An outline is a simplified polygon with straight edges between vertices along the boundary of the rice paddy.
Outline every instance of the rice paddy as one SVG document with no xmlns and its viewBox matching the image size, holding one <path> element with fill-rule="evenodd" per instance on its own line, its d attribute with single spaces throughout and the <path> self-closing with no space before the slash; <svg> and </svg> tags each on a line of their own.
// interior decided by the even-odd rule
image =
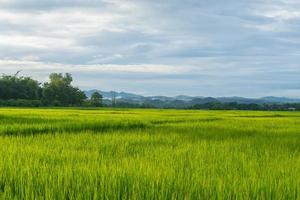
<svg viewBox="0 0 300 200">
<path fill-rule="evenodd" d="M 96 110 L 72 109 L 22 109 L 0 108 L 0 199 L 300 199 L 300 113 L 296 112 L 207 111 L 181 110 L 103 109 Z"/>
</svg>

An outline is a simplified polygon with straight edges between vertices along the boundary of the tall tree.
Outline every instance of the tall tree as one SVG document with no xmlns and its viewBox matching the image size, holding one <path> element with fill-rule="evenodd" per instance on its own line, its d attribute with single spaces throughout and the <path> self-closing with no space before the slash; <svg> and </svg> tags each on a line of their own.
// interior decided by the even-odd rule
<svg viewBox="0 0 300 200">
<path fill-rule="evenodd" d="M 67 106 L 81 105 L 87 97 L 86 96 L 79 88 L 75 87 L 74 88 L 71 84 L 73 80 L 71 74 L 67 73 L 64 75 L 60 73 L 51 73 L 49 77 L 49 82 L 44 84 L 43 93 L 43 101 L 48 104 L 56 105 Z"/>
<path fill-rule="evenodd" d="M 102 104 L 103 96 L 98 92 L 94 92 L 91 97 L 91 101 L 90 99 L 92 105 L 96 107 L 98 107 L 102 106 Z"/>
<path fill-rule="evenodd" d="M 39 99 L 41 94 L 41 88 L 39 82 L 28 77 L 17 77 L 17 74 L 13 76 L 7 75 L 3 75 L 0 79 L 0 99 L 8 100 L 9 99 L 18 99 L 35 100 Z"/>
</svg>

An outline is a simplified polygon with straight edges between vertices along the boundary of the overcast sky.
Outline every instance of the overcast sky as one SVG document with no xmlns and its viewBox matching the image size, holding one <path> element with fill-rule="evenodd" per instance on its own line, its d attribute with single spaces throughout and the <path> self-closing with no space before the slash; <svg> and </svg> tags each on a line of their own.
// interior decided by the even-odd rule
<svg viewBox="0 0 300 200">
<path fill-rule="evenodd" d="M 145 95 L 167 95 L 172 96 L 182 94 L 208 96 L 242 96 L 246 97 L 277 96 L 300 97 L 300 0 L 138 0 L 0 0 L 0 73 L 12 74 L 21 69 L 21 75 L 28 75 L 42 82 L 47 81 L 47 75 L 52 72 L 71 72 L 75 80 L 74 84 L 82 89 L 95 89 L 133 92 Z"/>
</svg>

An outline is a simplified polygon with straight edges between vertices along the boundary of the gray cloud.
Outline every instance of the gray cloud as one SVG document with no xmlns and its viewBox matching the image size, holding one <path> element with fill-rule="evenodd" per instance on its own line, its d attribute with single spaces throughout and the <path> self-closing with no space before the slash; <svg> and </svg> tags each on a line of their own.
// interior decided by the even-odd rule
<svg viewBox="0 0 300 200">
<path fill-rule="evenodd" d="M 46 80 L 46 74 L 55 71 L 70 71 L 78 80 L 76 84 L 83 88 L 96 88 L 112 90 L 125 90 L 149 94 L 161 94 L 174 95 L 179 94 L 225 96 L 241 95 L 246 96 L 284 95 L 291 96 L 300 96 L 299 88 L 300 82 L 299 52 L 300 38 L 300 3 L 295 0 L 243 0 L 239 1 L 231 0 L 225 1 L 213 0 L 209 2 L 202 0 L 188 0 L 184 1 L 172 0 L 160 1 L 132 0 L 89 0 L 85 1 L 69 0 L 0 0 L 0 71 L 4 73 L 11 73 L 21 68 L 25 74 L 30 74 L 42 81 Z"/>
<path fill-rule="evenodd" d="M 39 0 L 41 1 L 33 0 L 0 0 L 0 4 L 2 8 L 18 10 L 30 10 L 37 11 L 35 10 L 41 11 L 45 11 L 54 9 L 69 8 L 93 8 L 97 7 L 100 8 L 104 8 L 110 5 L 110 1 L 102 0 L 87 0 L 83 1 L 79 0 Z"/>
</svg>

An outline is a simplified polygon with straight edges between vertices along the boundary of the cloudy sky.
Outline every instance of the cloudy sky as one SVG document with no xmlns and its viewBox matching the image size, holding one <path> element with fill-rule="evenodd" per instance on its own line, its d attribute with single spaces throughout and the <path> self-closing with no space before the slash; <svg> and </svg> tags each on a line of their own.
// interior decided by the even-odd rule
<svg viewBox="0 0 300 200">
<path fill-rule="evenodd" d="M 294 0 L 150 0 L 0 0 L 0 73 L 12 74 L 21 69 L 21 75 L 28 75 L 43 82 L 47 80 L 47 75 L 52 72 L 71 72 L 75 80 L 74 84 L 83 89 L 93 89 L 125 91 L 148 95 L 167 95 L 172 96 L 180 94 L 208 96 L 242 96 L 246 97 L 277 96 L 300 97 L 300 0 Z"/>
</svg>

